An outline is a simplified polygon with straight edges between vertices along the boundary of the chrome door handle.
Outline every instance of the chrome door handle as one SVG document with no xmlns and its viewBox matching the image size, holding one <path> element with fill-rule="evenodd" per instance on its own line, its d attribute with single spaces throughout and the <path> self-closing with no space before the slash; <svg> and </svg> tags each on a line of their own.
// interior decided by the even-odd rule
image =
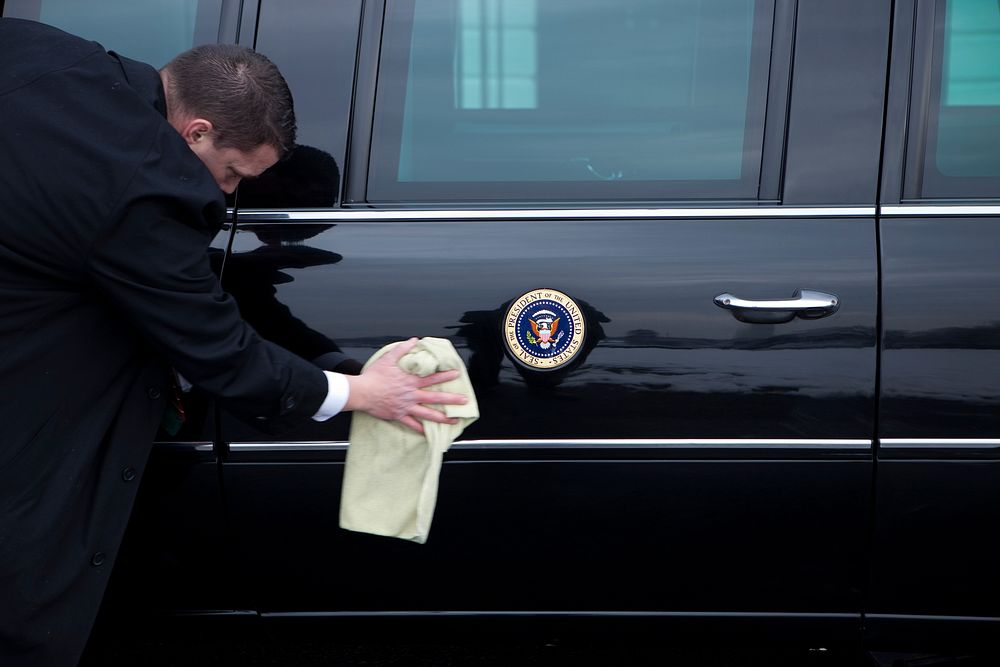
<svg viewBox="0 0 1000 667">
<path fill-rule="evenodd" d="M 802 289 L 795 291 L 791 299 L 783 300 L 751 300 L 739 298 L 729 293 L 720 294 L 714 298 L 715 305 L 732 311 L 734 316 L 741 321 L 759 323 L 778 323 L 790 321 L 795 317 L 806 319 L 816 319 L 825 317 L 837 311 L 841 303 L 837 296 L 813 290 Z"/>
</svg>

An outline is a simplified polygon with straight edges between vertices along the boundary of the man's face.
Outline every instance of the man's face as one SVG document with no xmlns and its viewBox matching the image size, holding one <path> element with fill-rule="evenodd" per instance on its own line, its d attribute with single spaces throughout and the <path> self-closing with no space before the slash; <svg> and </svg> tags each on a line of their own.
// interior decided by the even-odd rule
<svg viewBox="0 0 1000 667">
<path fill-rule="evenodd" d="M 245 178 L 255 178 L 278 161 L 278 151 L 272 146 L 264 144 L 251 151 L 244 151 L 234 148 L 217 148 L 210 135 L 202 137 L 199 141 L 189 142 L 190 147 L 208 168 L 221 190 L 227 194 L 234 192 L 240 181 Z"/>
</svg>

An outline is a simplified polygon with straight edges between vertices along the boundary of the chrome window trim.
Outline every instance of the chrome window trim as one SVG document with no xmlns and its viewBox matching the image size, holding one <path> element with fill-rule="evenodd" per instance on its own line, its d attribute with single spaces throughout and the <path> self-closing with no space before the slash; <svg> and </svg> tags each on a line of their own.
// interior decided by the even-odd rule
<svg viewBox="0 0 1000 667">
<path fill-rule="evenodd" d="M 1000 216 L 1000 205 L 937 205 L 927 204 L 925 205 L 902 205 L 884 206 L 880 208 L 880 215 L 886 217 L 897 217 L 901 216 L 912 217 L 943 216 Z"/>
<path fill-rule="evenodd" d="M 232 452 L 282 452 L 309 451 L 313 452 L 322 451 L 347 451 L 349 442 L 340 441 L 332 441 L 330 442 L 295 442 L 283 443 L 279 442 L 263 443 L 231 443 L 228 448 Z"/>
<path fill-rule="evenodd" d="M 591 448 L 624 447 L 636 449 L 707 448 L 743 448 L 752 447 L 770 449 L 796 448 L 831 449 L 867 449 L 872 447 L 873 441 L 864 439 L 570 439 L 548 440 L 507 439 L 503 440 L 462 440 L 454 442 L 453 447 L 469 449 Z M 939 448 L 972 449 L 1000 448 L 1000 438 L 883 438 L 878 441 L 880 447 L 887 449 L 928 449 Z M 345 441 L 325 441 L 321 442 L 256 442 L 230 443 L 230 451 L 255 452 L 280 451 L 342 451 L 347 449 L 349 443 Z M 157 448 L 172 450 L 191 450 L 208 453 L 213 451 L 213 443 L 202 441 L 189 442 L 156 442 Z"/>
<path fill-rule="evenodd" d="M 957 449 L 975 449 L 1000 448 L 1000 439 L 922 438 L 886 438 L 879 441 L 880 448 L 889 449 L 950 448 Z"/>
<path fill-rule="evenodd" d="M 546 219 L 646 219 L 669 218 L 756 218 L 779 217 L 866 217 L 878 214 L 887 217 L 919 216 L 1000 216 L 1000 205 L 951 205 L 922 204 L 918 205 L 894 205 L 877 207 L 756 207 L 720 208 L 576 209 L 505 209 L 365 210 L 290 210 L 250 209 L 238 212 L 244 223 L 282 221 L 371 221 L 477 220 Z M 233 217 L 233 209 L 228 209 L 227 220 Z"/>
<path fill-rule="evenodd" d="M 607 618 L 673 618 L 740 619 L 745 618 L 787 620 L 813 619 L 822 620 L 836 619 L 857 620 L 861 614 L 849 612 L 763 612 L 741 611 L 618 611 L 596 610 L 583 611 L 567 610 L 402 610 L 377 611 L 357 610 L 336 611 L 318 610 L 314 611 L 260 611 L 261 618 L 330 618 L 353 617 L 376 618 L 425 616 L 442 617 L 461 617 L 478 616 L 504 618 L 524 616 L 582 618 L 592 617 Z"/>
<path fill-rule="evenodd" d="M 984 623 L 995 624 L 1000 623 L 1000 617 L 986 616 L 961 616 L 906 614 L 876 613 L 866 613 L 865 616 L 868 619 L 905 621 L 909 622 L 916 621 L 939 622 L 945 621 L 950 622 L 979 623 Z"/>
<path fill-rule="evenodd" d="M 213 453 L 213 443 L 206 441 L 158 441 L 154 443 L 155 447 L 161 450 L 193 450 L 199 452 Z"/>
<path fill-rule="evenodd" d="M 873 217 L 876 213 L 875 206 L 816 207 L 772 207 L 700 208 L 590 208 L 568 209 L 469 209 L 383 210 L 340 209 L 320 210 L 270 210 L 258 209 L 240 210 L 237 215 L 240 223 L 291 221 L 295 222 L 356 221 L 451 221 L 525 220 L 638 219 L 686 218 L 726 219 L 735 218 L 838 217 Z"/>
<path fill-rule="evenodd" d="M 555 448 L 578 449 L 616 447 L 639 449 L 716 448 L 813 449 L 848 449 L 863 450 L 872 448 L 872 441 L 864 439 L 560 439 L 556 440 L 472 440 L 456 441 L 452 447 L 466 449 L 520 449 Z M 341 441 L 324 442 L 256 443 L 250 442 L 230 444 L 229 449 L 234 452 L 340 451 L 348 449 L 348 443 Z"/>
</svg>

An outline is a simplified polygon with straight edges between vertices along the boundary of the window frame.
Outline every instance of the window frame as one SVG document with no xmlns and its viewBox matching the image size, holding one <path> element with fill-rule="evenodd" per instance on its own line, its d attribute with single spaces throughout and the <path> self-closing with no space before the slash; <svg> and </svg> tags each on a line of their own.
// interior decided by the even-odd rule
<svg viewBox="0 0 1000 667">
<path fill-rule="evenodd" d="M 389 44 L 384 38 L 389 21 L 399 21 L 409 34 L 410 17 L 397 11 L 386 13 L 386 2 L 366 4 L 358 66 L 354 121 L 346 170 L 343 206 L 372 205 L 385 208 L 462 205 L 527 205 L 558 206 L 571 201 L 599 205 L 603 202 L 619 205 L 646 205 L 657 202 L 677 204 L 704 202 L 773 202 L 779 198 L 788 108 L 792 50 L 794 46 L 795 0 L 761 0 L 755 10 L 753 32 L 757 39 L 751 54 L 750 80 L 760 83 L 749 87 L 746 129 L 759 128 L 760 135 L 746 131 L 744 142 L 752 142 L 750 150 L 744 150 L 742 176 L 739 180 L 627 181 L 547 181 L 534 183 L 521 181 L 448 183 L 419 182 L 403 183 L 384 181 L 376 185 L 378 165 L 374 163 L 373 134 L 377 110 L 375 100 L 377 89 L 393 88 L 397 96 L 405 94 L 406 70 L 393 72 L 380 69 L 384 49 L 402 49 L 408 58 L 409 41 Z M 400 121 L 394 146 L 381 167 L 392 172 L 398 167 Z"/>
</svg>

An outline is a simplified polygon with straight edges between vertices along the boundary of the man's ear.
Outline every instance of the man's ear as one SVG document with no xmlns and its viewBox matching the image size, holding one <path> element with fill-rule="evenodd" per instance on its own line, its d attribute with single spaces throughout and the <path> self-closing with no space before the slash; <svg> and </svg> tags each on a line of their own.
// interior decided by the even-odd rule
<svg viewBox="0 0 1000 667">
<path fill-rule="evenodd" d="M 201 142 L 208 138 L 214 127 L 210 121 L 202 118 L 193 118 L 184 122 L 178 130 L 187 143 L 192 146 Z"/>
</svg>

